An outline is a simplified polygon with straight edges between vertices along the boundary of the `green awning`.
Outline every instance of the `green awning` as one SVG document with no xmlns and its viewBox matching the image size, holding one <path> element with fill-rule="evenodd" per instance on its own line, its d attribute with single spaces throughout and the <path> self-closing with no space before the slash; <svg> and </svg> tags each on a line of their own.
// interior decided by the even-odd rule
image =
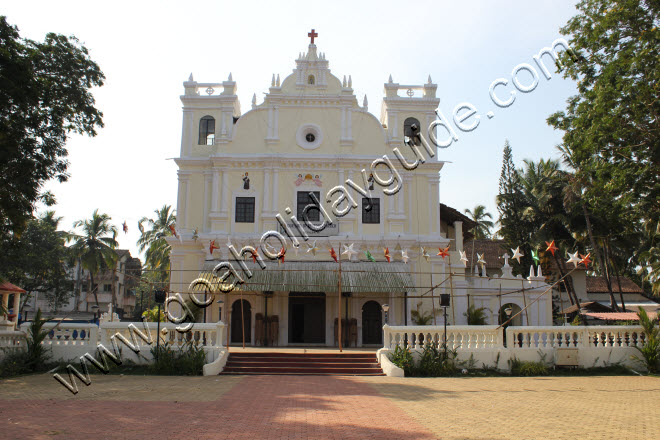
<svg viewBox="0 0 660 440">
<path fill-rule="evenodd" d="M 262 270 L 257 263 L 245 262 L 252 274 L 251 279 L 241 270 L 238 262 L 232 260 L 232 264 L 244 280 L 245 284 L 237 284 L 235 290 L 249 291 L 324 292 L 336 292 L 338 288 L 338 273 L 339 265 L 334 262 L 312 262 L 290 261 L 281 264 L 269 261 L 265 262 L 267 268 Z M 393 292 L 397 293 L 410 292 L 415 288 L 409 271 L 410 266 L 402 263 L 370 262 L 342 262 L 342 292 L 365 293 L 372 293 Z M 210 282 L 212 292 L 220 292 L 220 283 L 213 270 L 220 260 L 206 261 L 199 277 Z M 235 281 L 232 275 L 225 281 L 225 285 Z M 224 273 L 227 269 L 223 269 L 218 274 Z"/>
</svg>

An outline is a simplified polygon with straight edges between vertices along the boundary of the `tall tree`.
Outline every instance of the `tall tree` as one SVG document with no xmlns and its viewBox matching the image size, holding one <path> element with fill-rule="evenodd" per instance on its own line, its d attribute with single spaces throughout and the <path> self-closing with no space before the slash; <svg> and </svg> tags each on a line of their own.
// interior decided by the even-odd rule
<svg viewBox="0 0 660 440">
<path fill-rule="evenodd" d="M 50 305 L 56 310 L 67 303 L 72 294 L 72 290 L 67 270 L 68 250 L 65 245 L 68 233 L 57 230 L 62 217 L 56 217 L 53 211 L 48 211 L 37 218 L 29 221 L 24 232 L 20 237 L 12 235 L 10 239 L 0 242 L 0 275 L 25 289 L 27 293 L 24 297 L 21 308 L 29 301 L 32 295 L 44 295 Z"/>
<path fill-rule="evenodd" d="M 475 226 L 470 231 L 473 235 L 475 239 L 486 239 L 491 237 L 490 230 L 493 226 L 492 215 L 486 211 L 486 207 L 483 205 L 477 205 L 473 210 L 467 209 L 465 211 L 475 223 Z"/>
<path fill-rule="evenodd" d="M 80 262 L 83 268 L 89 271 L 90 275 L 90 279 L 88 291 L 93 293 L 97 307 L 99 307 L 97 289 L 94 285 L 94 276 L 98 274 L 101 270 L 111 269 L 116 266 L 117 255 L 114 249 L 118 246 L 116 239 L 117 233 L 117 228 L 110 223 L 111 219 L 107 214 L 99 214 L 97 208 L 93 213 L 90 219 L 79 220 L 74 223 L 74 228 L 82 228 L 82 234 L 72 233 L 71 238 L 74 242 L 71 249 L 75 256 Z M 113 289 L 113 305 L 116 305 L 115 293 Z"/>
<path fill-rule="evenodd" d="M 68 178 L 65 142 L 69 133 L 96 135 L 96 129 L 103 126 L 102 113 L 94 107 L 95 101 L 89 89 L 103 85 L 104 76 L 97 64 L 90 59 L 87 49 L 75 38 L 51 33 L 47 34 L 43 43 L 21 38 L 17 28 L 7 23 L 6 17 L 0 16 L 0 107 L 0 237 L 7 238 L 10 233 L 21 234 L 31 217 L 36 202 L 41 201 L 52 206 L 54 199 L 50 193 L 42 191 L 44 182 L 53 178 L 64 181 Z"/>
<path fill-rule="evenodd" d="M 592 210 L 598 211 L 600 202 L 618 205 L 635 216 L 622 233 L 635 233 L 639 225 L 644 225 L 649 235 L 648 239 L 640 243 L 639 250 L 632 258 L 649 280 L 659 277 L 656 251 L 660 227 L 660 120 L 660 60 L 658 53 L 660 42 L 660 3 L 649 0 L 583 0 L 577 5 L 578 13 L 561 30 L 562 34 L 569 36 L 574 62 L 565 53 L 561 58 L 564 76 L 577 81 L 578 94 L 569 99 L 566 110 L 555 113 L 548 118 L 549 125 L 564 131 L 563 145 L 571 150 L 576 172 L 581 181 L 588 182 L 583 194 Z M 654 285 L 655 294 L 660 294 L 660 283 Z"/>
<path fill-rule="evenodd" d="M 137 242 L 140 252 L 145 252 L 145 269 L 153 272 L 158 275 L 155 278 L 162 282 L 166 281 L 169 276 L 171 247 L 164 238 L 171 234 L 171 227 L 174 228 L 176 221 L 176 217 L 170 205 L 165 205 L 159 210 L 154 210 L 155 218 L 151 218 L 143 217 L 139 222 L 141 236 Z M 148 229 L 143 228 L 145 223 L 148 225 Z"/>
</svg>

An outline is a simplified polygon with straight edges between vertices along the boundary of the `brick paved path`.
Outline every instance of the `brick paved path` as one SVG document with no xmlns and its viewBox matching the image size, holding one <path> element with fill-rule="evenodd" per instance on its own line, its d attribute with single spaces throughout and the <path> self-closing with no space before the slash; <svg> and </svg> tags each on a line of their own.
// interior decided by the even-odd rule
<svg viewBox="0 0 660 440">
<path fill-rule="evenodd" d="M 660 438 L 660 379 L 643 377 L 464 378 L 442 379 L 367 377 L 234 376 L 200 377 L 94 376 L 90 387 L 81 386 L 79 395 L 73 396 L 50 376 L 40 375 L 0 381 L 0 439 L 232 439 L 470 439 L 603 439 L 630 440 Z"/>
</svg>

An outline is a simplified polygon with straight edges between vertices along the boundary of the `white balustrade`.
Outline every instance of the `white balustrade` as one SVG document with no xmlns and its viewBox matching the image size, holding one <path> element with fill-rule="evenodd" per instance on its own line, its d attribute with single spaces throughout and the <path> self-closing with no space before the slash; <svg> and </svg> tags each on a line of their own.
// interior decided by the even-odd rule
<svg viewBox="0 0 660 440">
<path fill-rule="evenodd" d="M 514 349 L 519 348 L 583 348 L 629 347 L 642 346 L 645 339 L 641 327 L 635 326 L 548 326 L 544 327 L 509 327 L 506 331 L 507 346 Z"/>
<path fill-rule="evenodd" d="M 41 344 L 51 346 L 95 346 L 98 339 L 98 326 L 94 324 L 78 323 L 66 323 L 48 322 L 43 326 L 43 330 L 50 330 Z M 30 322 L 25 322 L 20 327 L 21 331 L 27 335 L 30 326 Z"/>
<path fill-rule="evenodd" d="M 24 333 L 16 331 L 0 331 L 0 349 L 0 356 L 2 353 L 2 351 L 20 349 L 26 348 L 26 338 Z"/>
<path fill-rule="evenodd" d="M 397 346 L 402 348 L 421 349 L 428 343 L 439 347 L 444 342 L 444 326 L 383 326 L 384 334 L 384 347 L 392 349 Z M 473 350 L 490 349 L 502 347 L 502 330 L 493 325 L 488 326 L 447 326 L 447 348 L 452 349 Z"/>
</svg>

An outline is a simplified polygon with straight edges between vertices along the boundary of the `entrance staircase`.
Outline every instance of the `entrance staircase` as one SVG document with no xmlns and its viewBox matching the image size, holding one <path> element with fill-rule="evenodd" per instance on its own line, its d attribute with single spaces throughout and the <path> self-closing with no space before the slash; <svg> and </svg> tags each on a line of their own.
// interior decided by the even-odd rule
<svg viewBox="0 0 660 440">
<path fill-rule="evenodd" d="M 371 376 L 383 376 L 384 374 L 377 360 L 375 353 L 297 353 L 275 352 L 247 352 L 245 353 L 230 353 L 225 368 L 220 374 L 241 375 L 348 375 Z"/>
</svg>

